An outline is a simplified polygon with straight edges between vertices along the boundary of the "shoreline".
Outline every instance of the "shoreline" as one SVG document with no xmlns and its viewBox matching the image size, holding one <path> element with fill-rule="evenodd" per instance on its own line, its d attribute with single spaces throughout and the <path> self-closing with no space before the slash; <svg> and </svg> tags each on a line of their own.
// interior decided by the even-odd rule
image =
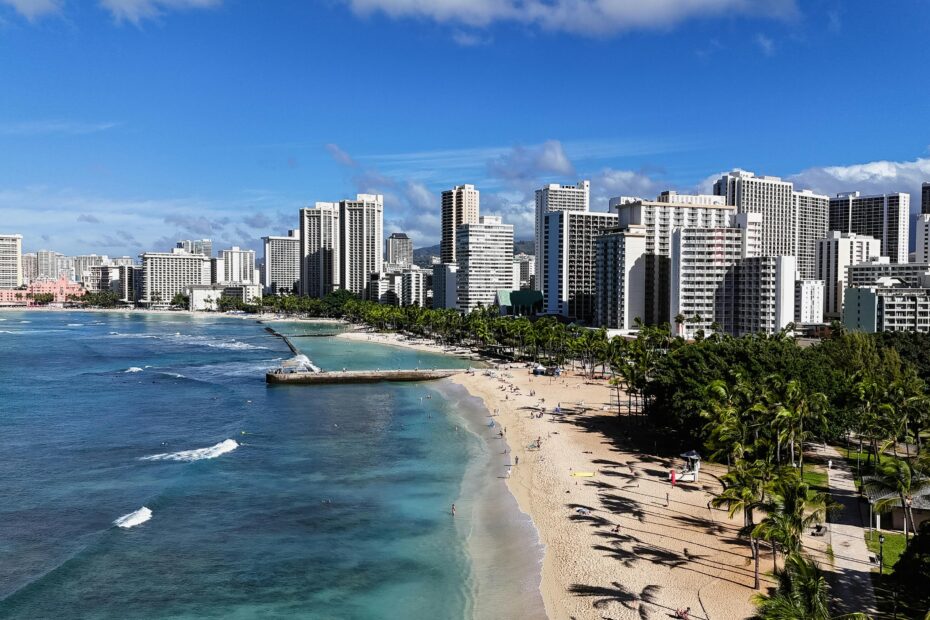
<svg viewBox="0 0 930 620">
<path fill-rule="evenodd" d="M 753 565 L 748 545 L 736 536 L 742 522 L 729 518 L 726 509 L 710 509 L 707 502 L 722 488 L 719 479 L 726 467 L 704 462 L 699 483 L 671 486 L 666 475 L 670 468 L 682 469 L 682 459 L 647 455 L 631 445 L 622 425 L 634 423 L 618 416 L 615 390 L 602 380 L 594 381 L 571 372 L 559 377 L 532 376 L 526 363 L 501 364 L 446 379 L 482 401 L 486 410 L 506 433 L 504 438 L 515 463 L 505 483 L 520 512 L 530 517 L 543 553 L 538 583 L 547 618 L 560 620 L 613 618 L 635 620 L 643 613 L 660 617 L 673 614 L 676 609 L 690 607 L 692 619 L 736 620 L 753 616 Z M 348 332 L 336 336 L 444 354 L 456 353 L 424 339 L 410 340 L 396 333 Z M 763 548 L 760 563 L 762 590 L 775 584 L 768 574 L 772 556 Z M 540 405 L 546 409 L 542 417 L 535 416 Z M 541 449 L 530 447 L 539 438 Z"/>
</svg>

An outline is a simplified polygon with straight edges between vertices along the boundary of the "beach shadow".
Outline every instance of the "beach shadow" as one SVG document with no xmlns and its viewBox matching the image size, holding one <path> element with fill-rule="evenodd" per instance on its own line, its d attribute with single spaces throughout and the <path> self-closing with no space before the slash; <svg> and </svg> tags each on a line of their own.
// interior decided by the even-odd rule
<svg viewBox="0 0 930 620">
<path fill-rule="evenodd" d="M 572 584 L 569 588 L 569 592 L 577 596 L 595 598 L 591 605 L 596 609 L 600 609 L 611 603 L 618 603 L 628 609 L 638 612 L 642 620 L 649 619 L 648 611 L 643 605 L 655 605 L 657 596 L 662 586 L 656 585 L 645 586 L 639 593 L 635 593 L 618 582 L 612 582 L 610 587 L 579 584 Z"/>
</svg>

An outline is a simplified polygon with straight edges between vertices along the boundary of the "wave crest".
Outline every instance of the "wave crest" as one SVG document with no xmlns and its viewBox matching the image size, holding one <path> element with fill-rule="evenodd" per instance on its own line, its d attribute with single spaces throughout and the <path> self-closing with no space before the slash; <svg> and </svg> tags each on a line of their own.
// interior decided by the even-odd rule
<svg viewBox="0 0 930 620">
<path fill-rule="evenodd" d="M 192 462 L 207 459 L 213 459 L 239 448 L 239 443 L 232 439 L 227 439 L 211 447 L 176 452 L 159 454 L 143 457 L 139 460 L 152 461 L 173 461 Z"/>
<path fill-rule="evenodd" d="M 124 371 L 126 373 L 134 373 L 143 372 L 143 369 L 139 367 L 131 367 Z"/>
<path fill-rule="evenodd" d="M 126 529 L 131 528 L 146 522 L 152 518 L 152 511 L 148 508 L 144 506 L 137 510 L 120 517 L 113 522 L 115 526 Z"/>
</svg>

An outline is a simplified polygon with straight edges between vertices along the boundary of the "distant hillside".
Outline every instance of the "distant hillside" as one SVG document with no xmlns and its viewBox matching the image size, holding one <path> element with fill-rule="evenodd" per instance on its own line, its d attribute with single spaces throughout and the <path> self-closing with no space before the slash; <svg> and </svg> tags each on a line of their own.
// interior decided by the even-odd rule
<svg viewBox="0 0 930 620">
<path fill-rule="evenodd" d="M 431 257 L 439 255 L 440 247 L 438 243 L 436 245 L 414 249 L 413 255 L 414 263 L 423 268 L 431 266 Z M 534 240 L 514 241 L 514 254 L 526 253 L 531 255 L 534 254 Z"/>
</svg>

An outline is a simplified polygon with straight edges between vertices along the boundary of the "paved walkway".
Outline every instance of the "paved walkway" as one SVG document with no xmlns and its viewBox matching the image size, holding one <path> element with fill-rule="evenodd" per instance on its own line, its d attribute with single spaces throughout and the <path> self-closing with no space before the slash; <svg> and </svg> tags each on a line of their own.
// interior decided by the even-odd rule
<svg viewBox="0 0 930 620">
<path fill-rule="evenodd" d="M 843 506 L 829 526 L 834 559 L 832 586 L 834 601 L 848 613 L 860 612 L 876 614 L 875 597 L 870 573 L 874 565 L 870 561 L 871 554 L 866 545 L 864 535 L 864 525 L 868 518 L 863 516 L 861 504 L 854 480 L 854 475 L 846 462 L 834 448 L 828 447 L 817 450 L 825 460 L 832 459 L 833 467 L 828 471 L 830 492 L 833 500 Z"/>
</svg>

